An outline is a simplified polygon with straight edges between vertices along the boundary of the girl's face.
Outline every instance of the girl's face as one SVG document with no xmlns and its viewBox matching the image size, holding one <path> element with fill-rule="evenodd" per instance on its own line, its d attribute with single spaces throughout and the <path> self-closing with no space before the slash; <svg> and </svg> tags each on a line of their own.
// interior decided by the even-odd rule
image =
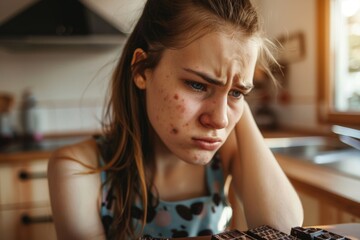
<svg viewBox="0 0 360 240">
<path fill-rule="evenodd" d="M 244 102 L 244 97 L 252 88 L 253 74 L 257 58 L 258 46 L 254 39 L 245 39 L 241 42 L 227 34 L 212 32 L 200 38 L 183 48 L 175 50 L 171 49 L 165 50 L 159 63 L 154 69 L 145 70 L 144 86 L 142 87 L 146 92 L 146 99 L 148 118 L 158 138 L 156 142 L 156 156 L 166 157 L 173 154 L 185 162 L 196 164 L 205 164 L 209 162 L 217 150 L 222 146 L 242 115 Z"/>
</svg>

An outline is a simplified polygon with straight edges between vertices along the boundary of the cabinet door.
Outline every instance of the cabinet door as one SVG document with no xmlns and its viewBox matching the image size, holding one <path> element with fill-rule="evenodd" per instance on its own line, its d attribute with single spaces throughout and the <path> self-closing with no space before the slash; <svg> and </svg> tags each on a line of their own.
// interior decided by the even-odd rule
<svg viewBox="0 0 360 240">
<path fill-rule="evenodd" d="M 0 209 L 18 206 L 28 206 L 35 203 L 38 204 L 49 204 L 49 194 L 47 178 L 47 159 L 42 160 L 35 160 L 22 163 L 9 163 L 0 165 Z"/>
<path fill-rule="evenodd" d="M 56 234 L 54 225 L 51 219 L 51 211 L 50 207 L 43 207 L 41 208 L 36 208 L 4 210 L 0 210 L 0 239 L 9 240 L 39 240 L 43 239 L 50 240 L 56 239 Z"/>
<path fill-rule="evenodd" d="M 346 207 L 333 201 L 327 197 L 325 197 L 315 193 L 310 193 L 302 190 L 304 189 L 297 188 L 297 191 L 302 202 L 304 211 L 304 226 L 325 225 L 333 224 L 350 223 L 348 222 L 360 223 L 360 217 L 357 216 L 349 212 Z"/>
<path fill-rule="evenodd" d="M 341 215 L 340 215 L 342 222 L 353 223 L 360 223 L 360 217 L 358 217 L 350 213 L 345 212 L 341 212 Z"/>
</svg>

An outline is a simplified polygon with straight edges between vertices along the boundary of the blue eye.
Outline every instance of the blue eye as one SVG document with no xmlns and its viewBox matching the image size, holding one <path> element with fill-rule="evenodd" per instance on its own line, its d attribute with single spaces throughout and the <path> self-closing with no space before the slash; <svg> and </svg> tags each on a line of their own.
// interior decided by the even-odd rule
<svg viewBox="0 0 360 240">
<path fill-rule="evenodd" d="M 241 91 L 237 90 L 231 90 L 229 93 L 229 95 L 235 98 L 238 98 L 239 99 L 243 97 L 244 95 Z"/>
<path fill-rule="evenodd" d="M 190 81 L 186 81 L 186 84 L 196 91 L 206 91 L 206 85 L 198 82 Z"/>
</svg>

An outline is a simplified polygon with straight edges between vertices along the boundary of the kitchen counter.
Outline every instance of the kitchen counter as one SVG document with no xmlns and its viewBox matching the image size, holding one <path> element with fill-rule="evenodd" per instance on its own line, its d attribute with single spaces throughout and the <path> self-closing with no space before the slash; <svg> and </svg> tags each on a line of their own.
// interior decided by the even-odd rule
<svg viewBox="0 0 360 240">
<path fill-rule="evenodd" d="M 54 150 L 63 146 L 76 143 L 85 140 L 91 136 L 69 136 L 71 137 L 66 137 L 46 138 L 40 141 L 25 144 L 21 142 L 14 142 L 0 149 L 0 163 L 16 161 L 25 161 L 33 159 L 40 159 L 49 158 L 51 154 Z"/>
<path fill-rule="evenodd" d="M 328 225 L 318 226 L 314 226 L 312 227 L 319 228 L 333 232 L 349 238 L 352 240 L 360 240 L 360 223 L 347 223 L 345 224 L 338 224 Z"/>
<path fill-rule="evenodd" d="M 313 199 L 311 206 L 330 216 L 320 217 L 322 224 L 346 222 L 344 214 L 351 214 L 350 221 L 360 222 L 360 170 L 358 170 L 360 163 L 360 151 L 340 142 L 337 137 L 332 136 L 307 136 L 275 137 L 265 138 L 265 140 L 273 152 L 280 165 L 297 190 L 305 196 L 305 203 L 309 198 Z M 327 221 L 326 217 L 333 218 Z M 329 210 L 324 210 L 327 206 Z"/>
<path fill-rule="evenodd" d="M 350 212 L 360 217 L 360 180 L 344 175 L 320 165 L 313 164 L 306 161 L 299 161 L 299 159 L 279 154 L 275 154 L 276 158 L 286 174 L 293 183 L 295 187 L 301 187 L 302 189 L 306 189 L 313 194 L 326 198 L 333 203 L 342 205 L 344 207 Z"/>
</svg>

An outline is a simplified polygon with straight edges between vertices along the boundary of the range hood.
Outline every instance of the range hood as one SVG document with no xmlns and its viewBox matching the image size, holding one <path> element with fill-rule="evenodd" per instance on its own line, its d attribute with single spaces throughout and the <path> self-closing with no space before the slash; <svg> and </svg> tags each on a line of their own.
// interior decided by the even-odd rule
<svg viewBox="0 0 360 240">
<path fill-rule="evenodd" d="M 118 45 L 124 42 L 127 35 L 112 24 L 96 13 L 83 3 L 77 0 L 42 0 L 36 2 L 13 17 L 7 20 L 0 25 L 0 45 L 83 45 Z"/>
</svg>

